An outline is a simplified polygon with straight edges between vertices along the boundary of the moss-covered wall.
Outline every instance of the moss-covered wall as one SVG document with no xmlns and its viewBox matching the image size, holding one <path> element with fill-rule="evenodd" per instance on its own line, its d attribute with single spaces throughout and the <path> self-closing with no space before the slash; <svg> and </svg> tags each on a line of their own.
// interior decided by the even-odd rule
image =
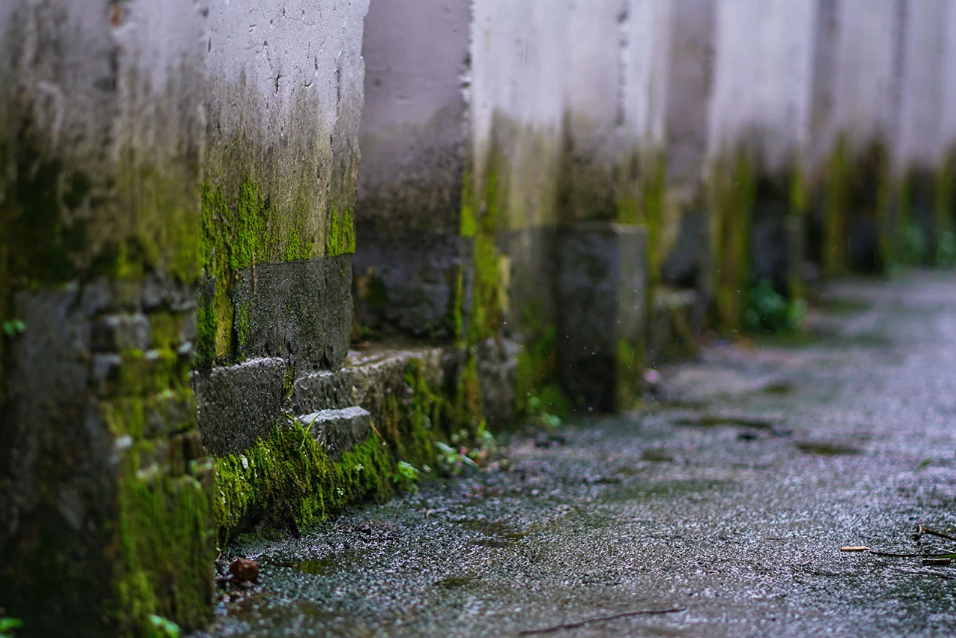
<svg viewBox="0 0 956 638">
<path fill-rule="evenodd" d="M 318 126 L 323 107 L 307 91 L 294 94 L 290 107 L 278 107 L 279 112 L 242 79 L 237 83 L 212 80 L 208 90 L 207 141 L 202 202 L 201 257 L 205 282 L 200 303 L 200 335 L 197 345 L 199 366 L 222 365 L 257 356 L 293 356 L 293 352 L 275 352 L 248 342 L 252 330 L 282 330 L 274 318 L 257 312 L 253 300 L 236 295 L 243 283 L 256 294 L 260 266 L 353 254 L 356 246 L 353 215 L 357 174 L 357 155 L 354 150 L 333 148 L 334 137 Z M 349 304 L 341 295 L 350 291 L 350 282 L 342 280 L 327 304 Z M 310 307 L 300 321 L 323 322 L 320 308 Z M 275 127 L 292 132 L 287 140 L 274 135 Z M 338 344 L 339 355 L 337 365 L 344 359 L 344 344 Z M 292 337 L 293 343 L 308 336 L 300 332 Z M 263 120 L 268 112 L 275 121 L 269 126 Z M 327 336 L 341 341 L 341 330 Z M 307 351 L 307 346 L 294 344 L 295 351 Z M 285 295 L 295 295 L 298 291 L 288 290 Z M 239 116 L 241 124 L 232 123 Z"/>
<path fill-rule="evenodd" d="M 0 93 L 0 319 L 18 328 L 3 333 L 0 438 L 0 592 L 6 614 L 24 619 L 23 636 L 145 635 L 153 616 L 164 616 L 187 628 L 199 627 L 210 617 L 212 562 L 216 551 L 212 513 L 214 474 L 200 442 L 189 380 L 200 256 L 201 75 L 198 62 L 201 15 L 192 4 L 169 1 L 161 7 L 131 1 L 106 20 L 83 20 L 84 9 L 65 2 L 19 3 L 5 17 L 4 57 L 20 64 L 2 67 L 2 85 L 21 89 Z M 178 16 L 175 34 L 157 41 L 142 24 L 158 14 Z M 131 40 L 116 41 L 111 30 L 122 26 L 133 33 Z M 164 52 L 156 59 L 144 55 L 144 50 Z"/>
<path fill-rule="evenodd" d="M 892 188 L 888 153 L 884 144 L 879 141 L 860 151 L 852 150 L 846 137 L 840 137 L 836 143 L 827 163 L 822 181 L 823 197 L 823 238 L 820 252 L 824 276 L 832 277 L 852 271 L 882 272 L 890 257 L 890 212 Z M 866 241 L 866 245 L 859 245 L 851 256 L 852 236 L 854 229 L 858 235 L 868 235 L 868 240 L 858 238 L 857 242 Z"/>
</svg>

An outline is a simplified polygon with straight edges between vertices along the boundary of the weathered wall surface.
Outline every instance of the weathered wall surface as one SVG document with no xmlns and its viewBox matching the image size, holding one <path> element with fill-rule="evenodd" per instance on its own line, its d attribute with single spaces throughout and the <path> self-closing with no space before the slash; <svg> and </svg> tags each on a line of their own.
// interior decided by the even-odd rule
<svg viewBox="0 0 956 638">
<path fill-rule="evenodd" d="M 210 615 L 212 563 L 215 553 L 212 514 L 213 467 L 201 448 L 189 375 L 196 324 L 195 294 L 200 270 L 200 186 L 203 19 L 198 7 L 189 0 L 139 1 L 109 5 L 48 0 L 37 2 L 5 2 L 0 12 L 3 45 L 0 120 L 0 317 L 7 327 L 0 352 L 0 595 L 6 613 L 25 620 L 24 635 L 122 636 L 144 631 L 150 614 L 165 616 L 188 628 L 200 626 Z"/>
<path fill-rule="evenodd" d="M 460 302 L 459 284 L 467 257 L 460 236 L 461 193 L 464 181 L 467 122 L 466 80 L 470 45 L 471 0 L 437 3 L 372 0 L 366 21 L 363 51 L 366 63 L 365 102 L 361 127 L 362 168 L 356 212 L 357 249 L 354 264 L 358 285 L 361 324 L 373 329 L 421 336 L 455 338 L 454 305 Z"/>
</svg>

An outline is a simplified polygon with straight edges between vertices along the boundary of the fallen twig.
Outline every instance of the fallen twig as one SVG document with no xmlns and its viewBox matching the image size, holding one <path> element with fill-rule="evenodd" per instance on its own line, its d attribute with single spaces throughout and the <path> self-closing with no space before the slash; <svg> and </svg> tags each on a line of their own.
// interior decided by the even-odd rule
<svg viewBox="0 0 956 638">
<path fill-rule="evenodd" d="M 604 622 L 625 618 L 638 616 L 659 615 L 684 612 L 684 607 L 664 610 L 647 610 L 623 613 L 610 616 L 594 618 L 574 623 L 563 624 L 543 629 L 521 631 L 518 635 L 535 635 L 551 633 L 559 631 L 577 628 L 593 623 Z"/>
<path fill-rule="evenodd" d="M 918 525 L 917 531 L 913 538 L 918 541 L 924 535 L 930 535 L 952 541 L 956 541 L 956 536 L 951 535 L 936 531 L 921 525 Z"/>
<path fill-rule="evenodd" d="M 884 557 L 909 558 L 938 559 L 951 559 L 956 558 L 956 553 L 932 554 L 900 553 L 894 553 L 871 551 L 870 554 L 872 555 Z"/>
<path fill-rule="evenodd" d="M 952 558 L 929 558 L 921 560 L 924 566 L 949 566 L 952 562 Z"/>
</svg>

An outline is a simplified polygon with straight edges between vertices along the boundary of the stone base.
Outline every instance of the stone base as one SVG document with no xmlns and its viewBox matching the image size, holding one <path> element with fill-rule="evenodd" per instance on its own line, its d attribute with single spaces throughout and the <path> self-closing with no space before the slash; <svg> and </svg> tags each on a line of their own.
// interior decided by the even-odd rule
<svg viewBox="0 0 956 638">
<path fill-rule="evenodd" d="M 606 412 L 626 409 L 639 394 L 642 379 L 646 285 L 646 234 L 643 228 L 606 223 L 582 223 L 563 227 L 558 238 L 557 312 L 559 377 L 573 404 Z"/>
<path fill-rule="evenodd" d="M 649 316 L 646 361 L 647 366 L 656 367 L 680 357 L 692 356 L 697 351 L 697 340 L 701 327 L 699 294 L 692 290 L 676 290 L 660 286 L 654 293 L 653 305 Z"/>
</svg>

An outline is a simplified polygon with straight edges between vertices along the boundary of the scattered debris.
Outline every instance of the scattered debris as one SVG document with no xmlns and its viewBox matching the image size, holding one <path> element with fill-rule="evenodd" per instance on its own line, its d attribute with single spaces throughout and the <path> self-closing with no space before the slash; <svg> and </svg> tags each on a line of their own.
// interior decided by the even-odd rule
<svg viewBox="0 0 956 638">
<path fill-rule="evenodd" d="M 843 546 L 839 551 L 846 552 L 862 552 L 869 551 L 869 548 L 864 546 Z"/>
<path fill-rule="evenodd" d="M 917 531 L 914 535 L 914 540 L 919 541 L 923 535 L 930 535 L 952 541 L 956 541 L 956 536 L 951 535 L 933 530 L 922 525 L 918 525 Z"/>
<path fill-rule="evenodd" d="M 953 560 L 951 558 L 929 558 L 921 560 L 924 566 L 949 566 Z"/>
<path fill-rule="evenodd" d="M 623 613 L 609 616 L 595 618 L 573 623 L 562 624 L 543 629 L 521 631 L 518 635 L 537 635 L 551 633 L 578 628 L 590 624 L 611 621 L 624 618 L 639 616 L 661 615 L 684 612 L 685 608 L 675 608 L 663 610 L 647 610 Z"/>
<path fill-rule="evenodd" d="M 259 570 L 258 563 L 254 560 L 238 557 L 229 565 L 229 573 L 234 581 L 243 582 L 254 582 L 258 578 Z"/>
</svg>

